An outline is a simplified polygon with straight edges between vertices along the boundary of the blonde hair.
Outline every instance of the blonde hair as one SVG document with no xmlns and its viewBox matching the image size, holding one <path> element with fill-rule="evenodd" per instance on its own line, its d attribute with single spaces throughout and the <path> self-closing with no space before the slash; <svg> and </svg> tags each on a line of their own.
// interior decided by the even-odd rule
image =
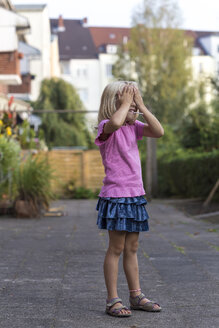
<svg viewBox="0 0 219 328">
<path fill-rule="evenodd" d="M 128 84 L 133 85 L 137 88 L 138 88 L 137 83 L 132 81 L 114 81 L 106 86 L 102 94 L 101 99 L 98 115 L 98 125 L 102 120 L 106 119 L 110 119 L 112 115 L 116 112 L 117 108 L 116 107 L 116 100 L 117 102 L 116 96 L 118 92 L 122 92 L 123 88 Z"/>
</svg>

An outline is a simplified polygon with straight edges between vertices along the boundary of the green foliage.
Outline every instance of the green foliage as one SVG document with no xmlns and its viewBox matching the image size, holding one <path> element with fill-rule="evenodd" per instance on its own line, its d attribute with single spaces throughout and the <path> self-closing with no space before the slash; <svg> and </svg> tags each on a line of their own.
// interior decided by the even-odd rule
<svg viewBox="0 0 219 328">
<path fill-rule="evenodd" d="M 63 120 L 58 117 L 58 114 L 43 114 L 43 117 L 42 128 L 49 147 L 58 146 L 86 146 L 87 144 L 87 138 L 86 140 L 87 133 L 85 129 L 84 128 L 81 130 L 73 127 L 72 125 L 67 123 Z"/>
<path fill-rule="evenodd" d="M 180 138 L 179 129 L 177 125 L 163 124 L 163 127 L 165 132 L 163 137 L 158 139 L 157 140 L 157 158 L 162 160 L 166 160 L 171 159 L 185 152 L 185 151 L 181 144 Z"/>
<path fill-rule="evenodd" d="M 35 133 L 34 129 L 31 128 L 29 122 L 26 120 L 24 120 L 21 126 L 20 132 L 18 137 L 19 139 L 20 144 L 22 149 L 35 149 L 36 147 L 36 143 L 34 139 L 35 139 Z"/>
<path fill-rule="evenodd" d="M 214 111 L 218 116 L 219 114 L 219 76 L 218 78 L 212 79 L 211 80 L 211 81 L 215 95 L 215 97 L 213 101 L 212 102 L 212 106 L 214 110 Z"/>
<path fill-rule="evenodd" d="M 141 89 L 144 102 L 147 106 L 152 108 L 154 113 L 162 123 L 172 123 L 179 122 L 185 111 L 194 99 L 194 89 L 191 84 L 188 86 L 191 81 L 191 68 L 189 64 L 189 58 L 191 54 L 191 40 L 186 37 L 184 32 L 178 29 L 176 20 L 179 13 L 174 6 L 174 1 L 169 2 L 165 0 L 159 1 L 144 0 L 143 10 L 136 15 L 129 42 L 120 49 L 118 61 L 114 64 L 113 73 L 116 78 L 136 80 Z"/>
<path fill-rule="evenodd" d="M 91 142 L 90 134 L 86 128 L 85 115 L 80 113 L 73 113 L 77 110 L 85 110 L 85 109 L 75 88 L 70 84 L 61 79 L 54 78 L 50 79 L 45 79 L 41 85 L 40 95 L 37 101 L 33 105 L 35 109 L 42 109 L 42 128 L 45 135 L 46 141 L 50 148 L 54 146 L 88 146 Z M 43 109 L 52 110 L 58 109 L 60 110 L 65 109 L 72 110 L 72 113 L 65 113 L 49 114 L 43 113 Z"/>
<path fill-rule="evenodd" d="M 185 116 L 182 121 L 179 132 L 180 132 L 182 147 L 189 149 L 195 149 L 200 151 L 204 150 L 205 151 L 211 151 L 219 148 L 219 119 L 218 115 L 214 114 L 209 114 L 206 109 L 206 103 L 200 103 L 197 107 L 189 111 L 188 115 Z"/>
<path fill-rule="evenodd" d="M 0 139 L 0 158 L 1 172 L 6 173 L 8 169 L 15 169 L 18 165 L 19 164 L 20 152 L 21 149 L 19 143 L 16 141 L 12 139 L 9 139 L 3 136 L 1 136 Z"/>
<path fill-rule="evenodd" d="M 9 190 L 9 185 L 10 183 L 11 192 L 13 192 L 14 188 L 13 178 L 12 180 L 14 169 L 15 171 L 18 167 L 20 158 L 20 146 L 18 142 L 12 139 L 8 139 L 7 137 L 1 135 L 0 140 L 0 198 L 5 193 L 7 194 Z"/>
<path fill-rule="evenodd" d="M 75 186 L 75 182 L 76 181 L 72 180 L 65 186 L 65 195 L 67 198 L 74 199 L 93 199 L 98 197 L 99 191 L 100 190 L 92 191 L 93 190 L 80 186 L 82 187 L 77 187 Z"/>
<path fill-rule="evenodd" d="M 213 187 L 217 180 L 219 175 L 219 168 L 218 164 L 219 160 L 219 151 L 217 151 L 202 153 L 187 153 L 181 154 L 176 157 L 171 159 L 165 160 L 160 159 L 158 162 L 159 194 L 165 196 L 195 197 L 206 197 L 209 193 Z M 219 190 L 215 197 L 219 198 Z"/>
<path fill-rule="evenodd" d="M 48 206 L 50 201 L 50 200 L 54 198 L 51 187 L 51 181 L 54 177 L 53 176 L 53 172 L 51 168 L 48 163 L 46 158 L 36 158 L 38 157 L 32 158 L 30 155 L 27 160 L 23 163 L 19 167 L 15 172 L 15 180 L 17 188 L 17 199 L 26 201 L 30 201 L 30 200 L 34 203 L 36 207 L 43 205 Z"/>
</svg>

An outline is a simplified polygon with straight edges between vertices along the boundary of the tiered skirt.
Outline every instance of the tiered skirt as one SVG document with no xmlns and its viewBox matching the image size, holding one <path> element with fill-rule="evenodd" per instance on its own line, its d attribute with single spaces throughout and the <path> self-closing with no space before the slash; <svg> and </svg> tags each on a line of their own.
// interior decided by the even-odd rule
<svg viewBox="0 0 219 328">
<path fill-rule="evenodd" d="M 147 201 L 144 196 L 138 196 L 136 197 L 121 197 L 117 198 L 107 197 L 99 197 L 96 209 L 98 212 L 97 224 L 99 229 L 134 232 L 147 231 L 149 230 L 148 222 L 149 216 L 145 207 Z"/>
</svg>

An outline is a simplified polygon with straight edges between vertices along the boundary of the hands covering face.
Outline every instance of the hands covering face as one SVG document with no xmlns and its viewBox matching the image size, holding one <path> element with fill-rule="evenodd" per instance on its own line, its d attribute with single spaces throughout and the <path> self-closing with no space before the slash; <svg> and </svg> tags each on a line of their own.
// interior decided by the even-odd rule
<svg viewBox="0 0 219 328">
<path fill-rule="evenodd" d="M 126 103 L 130 106 L 133 111 L 136 111 L 140 109 L 143 104 L 143 100 L 139 91 L 134 85 L 128 84 L 130 85 L 126 85 L 123 89 L 121 93 L 120 90 L 117 94 L 117 107 L 124 103 Z"/>
<path fill-rule="evenodd" d="M 126 119 L 126 123 L 130 124 L 134 124 L 134 123 L 137 118 L 139 114 L 139 109 L 140 109 L 143 102 L 142 98 L 139 91 L 134 85 L 130 84 L 124 87 L 122 91 L 117 93 L 117 100 L 116 104 L 117 110 L 122 104 L 126 104 L 129 108 Z"/>
</svg>

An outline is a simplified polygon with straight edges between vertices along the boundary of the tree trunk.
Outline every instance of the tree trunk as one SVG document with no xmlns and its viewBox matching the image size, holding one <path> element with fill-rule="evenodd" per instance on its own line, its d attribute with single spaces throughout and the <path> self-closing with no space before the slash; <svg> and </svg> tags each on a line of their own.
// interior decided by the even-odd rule
<svg viewBox="0 0 219 328">
<path fill-rule="evenodd" d="M 146 168 L 145 173 L 146 171 L 146 187 L 147 199 L 150 200 L 154 197 L 157 197 L 157 192 L 158 188 L 157 183 L 157 167 L 156 148 L 156 138 L 147 138 L 147 153 Z"/>
</svg>

